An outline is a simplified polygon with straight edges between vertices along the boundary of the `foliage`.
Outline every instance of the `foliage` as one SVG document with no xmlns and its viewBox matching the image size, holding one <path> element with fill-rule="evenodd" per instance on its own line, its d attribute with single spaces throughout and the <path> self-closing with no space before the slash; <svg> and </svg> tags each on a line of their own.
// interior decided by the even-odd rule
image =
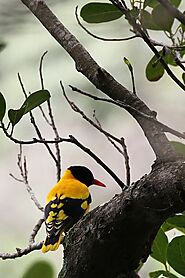
<svg viewBox="0 0 185 278">
<path fill-rule="evenodd" d="M 38 278 L 42 277 L 47 278 L 54 278 L 54 272 L 53 268 L 51 264 L 45 261 L 41 260 L 35 262 L 27 269 L 22 278 Z"/>
<path fill-rule="evenodd" d="M 12 128 L 19 122 L 24 115 L 30 112 L 34 109 L 39 106 L 50 98 L 50 93 L 46 90 L 39 90 L 29 95 L 19 109 L 15 110 L 16 109 L 9 109 L 8 111 L 8 115 L 10 123 L 12 126 Z M 4 97 L 1 92 L 0 95 L 0 121 L 2 121 L 5 115 L 6 109 L 6 102 Z"/>
<path fill-rule="evenodd" d="M 151 30 L 158 31 L 163 31 L 166 36 L 172 43 L 172 47 L 160 46 L 162 48 L 159 52 L 160 55 L 167 64 L 173 66 L 177 66 L 176 61 L 177 56 L 183 57 L 185 52 L 185 45 L 184 41 L 185 27 L 182 23 L 179 23 L 177 27 L 174 21 L 174 17 L 169 14 L 168 10 L 161 5 L 157 0 L 145 0 L 138 8 L 137 1 L 132 1 L 132 7 L 129 11 L 129 15 L 134 18 L 140 21 L 141 25 L 147 31 Z M 101 23 L 119 19 L 123 14 L 119 9 L 112 4 L 104 3 L 92 2 L 85 5 L 81 10 L 80 14 L 84 21 L 91 23 Z M 149 81 L 157 81 L 164 75 L 165 71 L 163 66 L 160 62 L 160 59 L 154 55 L 147 64 L 146 69 L 146 76 Z M 179 7 L 181 0 L 171 0 L 171 2 L 175 7 Z M 184 83 L 184 71 L 182 74 L 182 80 Z"/>
<path fill-rule="evenodd" d="M 128 11 L 129 15 L 128 18 L 133 18 L 137 19 L 146 31 L 152 30 L 157 32 L 162 31 L 172 43 L 172 47 L 171 48 L 160 46 L 161 50 L 159 50 L 159 58 L 155 55 L 151 58 L 146 67 L 146 76 L 149 81 L 158 81 L 164 75 L 165 71 L 163 64 L 160 63 L 160 58 L 161 56 L 166 64 L 172 66 L 177 66 L 176 57 L 178 56 L 182 58 L 185 52 L 185 45 L 184 38 L 185 27 L 182 23 L 174 24 L 174 17 L 169 13 L 167 9 L 156 0 L 145 0 L 142 4 L 140 0 L 140 5 L 138 8 L 137 1 L 131 1 L 132 8 Z M 151 256 L 156 260 L 163 264 L 165 270 L 158 270 L 149 274 L 150 278 L 155 278 L 163 276 L 171 278 L 175 278 L 176 276 L 170 272 L 170 266 L 178 273 L 185 276 L 185 237 L 184 235 L 173 238 L 169 243 L 166 233 L 165 233 L 174 228 L 185 234 L 185 216 L 183 213 L 167 219 L 159 231 L 153 243 Z M 124 15 L 119 8 L 112 4 L 92 2 L 85 5 L 81 10 L 80 16 L 88 23 L 102 23 L 118 19 Z M 171 142 L 174 148 L 181 154 L 185 155 L 185 145 L 178 142 Z M 178 8 L 182 0 L 169 0 L 173 5 Z M 124 57 L 124 61 L 129 68 L 129 70 L 132 70 L 132 66 L 128 60 Z M 185 84 L 185 74 L 183 71 L 182 76 L 182 80 Z"/>
</svg>

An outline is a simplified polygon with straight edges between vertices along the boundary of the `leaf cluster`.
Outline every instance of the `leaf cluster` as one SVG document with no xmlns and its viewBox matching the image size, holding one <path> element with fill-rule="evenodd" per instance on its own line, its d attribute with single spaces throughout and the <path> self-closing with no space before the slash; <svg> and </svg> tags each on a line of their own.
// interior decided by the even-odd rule
<svg viewBox="0 0 185 278">
<path fill-rule="evenodd" d="M 140 1 L 131 1 L 131 8 L 127 10 L 127 15 L 129 12 L 129 17 L 131 17 L 138 21 L 147 34 L 150 30 L 154 31 L 163 32 L 170 42 L 171 46 L 160 45 L 159 53 L 161 57 L 167 65 L 172 66 L 178 66 L 177 57 L 183 58 L 185 51 L 185 45 L 184 38 L 185 26 L 181 23 L 176 24 L 174 17 L 169 13 L 167 9 L 156 0 L 145 0 L 144 2 Z M 91 2 L 83 6 L 81 10 L 80 14 L 84 21 L 88 23 L 101 23 L 108 22 L 119 19 L 124 16 L 124 12 L 119 9 L 115 5 L 108 3 Z M 146 78 L 150 81 L 157 81 L 164 75 L 165 71 L 163 66 L 160 62 L 160 59 L 154 55 L 147 64 L 146 69 Z M 169 0 L 177 9 L 182 1 L 180 0 Z M 183 71 L 182 76 L 182 81 L 185 82 L 185 75 Z M 138 2 L 141 4 L 138 7 Z"/>
<path fill-rule="evenodd" d="M 167 232 L 173 229 L 177 229 L 178 230 L 184 234 L 185 232 L 185 213 L 184 213 L 173 216 L 167 219 L 158 232 L 158 233 L 153 243 L 151 257 L 158 261 L 164 265 L 165 270 L 158 270 L 149 274 L 151 278 L 156 278 L 161 276 L 159 275 L 163 275 L 166 277 L 172 278 L 176 278 L 177 276 L 170 272 L 170 267 L 172 268 L 178 273 L 184 276 L 185 276 L 185 263 L 184 265 L 185 257 L 185 235 L 182 235 L 174 237 L 170 242 L 167 237 L 166 232 Z"/>
</svg>

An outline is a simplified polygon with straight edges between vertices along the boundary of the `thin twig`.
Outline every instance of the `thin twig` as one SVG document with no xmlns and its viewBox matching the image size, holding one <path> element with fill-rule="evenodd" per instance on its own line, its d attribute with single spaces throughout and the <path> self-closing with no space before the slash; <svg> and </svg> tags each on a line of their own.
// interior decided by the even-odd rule
<svg viewBox="0 0 185 278">
<path fill-rule="evenodd" d="M 24 87 L 24 85 L 22 81 L 20 73 L 18 72 L 17 76 L 18 74 L 18 79 L 22 89 L 22 91 L 25 97 L 26 100 L 28 96 L 27 95 L 26 91 Z"/>
<path fill-rule="evenodd" d="M 64 88 L 62 82 L 60 82 L 61 87 L 63 92 L 63 94 L 69 104 L 73 110 L 74 111 L 80 114 L 83 118 L 84 119 L 97 129 L 107 137 L 108 137 L 119 143 L 121 143 L 119 138 L 116 137 L 104 130 L 97 124 L 85 115 L 83 111 L 79 109 L 79 107 L 73 102 L 71 102 L 67 96 Z"/>
<path fill-rule="evenodd" d="M 52 128 L 55 135 L 55 137 L 56 141 L 59 139 L 59 134 L 55 123 L 53 114 L 51 105 L 50 98 L 47 102 L 48 107 L 48 111 L 50 119 L 50 122 L 48 119 L 47 122 Z M 56 158 L 55 163 L 56 161 L 57 175 L 57 179 L 58 181 L 61 177 L 61 157 L 59 144 L 57 142 L 55 144 L 56 154 Z M 42 72 L 43 65 L 43 61 L 44 57 L 47 53 L 47 50 L 41 57 L 39 68 L 39 71 L 41 83 L 41 88 L 44 89 L 44 80 Z"/>
<path fill-rule="evenodd" d="M 107 134 L 104 134 L 108 140 L 116 149 L 120 154 L 124 155 L 124 153 L 117 145 Z M 95 109 L 93 112 L 93 117 L 96 121 L 99 127 L 103 130 L 101 125 L 95 114 Z M 120 143 L 121 145 L 121 141 L 120 139 Z"/>
<path fill-rule="evenodd" d="M 129 105 L 123 103 L 123 102 L 115 100 L 98 97 L 83 91 L 75 87 L 70 85 L 70 87 L 72 90 L 77 92 L 85 96 L 92 98 L 92 99 L 101 101 L 113 104 L 120 107 L 125 109 L 129 111 L 130 110 L 134 111 L 134 112 L 143 117 L 155 123 L 165 132 L 171 133 L 177 137 L 184 139 L 185 139 L 185 134 L 177 131 L 162 123 L 155 118 L 155 115 L 153 116 L 146 114 Z"/>
<path fill-rule="evenodd" d="M 106 41 L 117 42 L 122 41 L 126 41 L 136 38 L 140 37 L 138 36 L 140 35 L 135 35 L 125 38 L 107 38 L 101 37 L 96 35 L 91 32 L 84 26 L 83 25 L 80 20 L 78 14 L 78 6 L 76 6 L 75 11 L 75 15 L 78 23 L 81 28 L 88 34 L 94 38 L 99 40 Z"/>
<path fill-rule="evenodd" d="M 15 178 L 15 176 L 11 174 L 11 177 L 15 179 L 16 181 L 23 182 L 25 184 L 26 188 L 27 191 L 30 196 L 31 200 L 33 201 L 37 208 L 43 212 L 44 210 L 42 206 L 41 206 L 34 193 L 30 185 L 29 186 L 28 178 L 28 174 L 26 162 L 26 157 L 24 156 L 23 158 L 22 145 L 20 145 L 20 151 L 19 151 L 17 164 L 21 175 L 22 179 L 19 179 Z"/>
<path fill-rule="evenodd" d="M 43 242 L 37 242 L 39 243 L 35 243 L 28 246 L 22 249 L 20 248 L 16 248 L 16 252 L 12 253 L 0 253 L 0 257 L 2 260 L 11 259 L 19 258 L 32 252 L 32 251 L 39 250 L 42 248 Z"/>
<path fill-rule="evenodd" d="M 136 19 L 131 15 L 130 11 L 126 6 L 125 2 L 124 1 L 114 0 L 110 0 L 114 5 L 124 13 L 125 17 L 132 26 L 134 30 L 134 32 L 140 36 L 145 42 L 153 52 L 156 56 L 156 57 L 160 59 L 160 62 L 163 66 L 167 73 L 176 84 L 184 91 L 185 91 L 185 86 L 177 77 L 171 70 L 168 65 L 155 47 L 152 43 L 148 35 L 145 30 L 144 31 L 142 27 L 137 21 L 136 23 Z M 124 4 L 122 3 L 124 2 Z"/>
<path fill-rule="evenodd" d="M 29 239 L 29 245 L 31 245 L 35 243 L 35 238 L 42 225 L 43 224 L 45 219 L 43 218 L 41 218 L 41 220 L 40 218 L 34 227 Z"/>
<path fill-rule="evenodd" d="M 129 188 L 130 184 L 130 179 L 131 181 L 130 176 L 130 170 L 129 157 L 126 144 L 125 145 L 125 141 L 123 137 L 121 139 L 123 150 L 125 160 L 126 176 L 126 184 Z"/>
<path fill-rule="evenodd" d="M 43 91 L 44 89 L 44 81 L 42 73 L 42 68 L 43 60 L 45 56 L 48 52 L 49 51 L 45 51 L 41 57 L 40 61 L 39 70 L 39 74 L 41 83 L 41 87 Z M 44 111 L 40 105 L 39 108 L 43 117 L 47 123 L 47 124 L 51 126 L 51 124 L 48 119 Z"/>
<path fill-rule="evenodd" d="M 35 130 L 39 138 L 40 139 L 42 140 L 43 138 L 41 133 L 37 125 L 34 117 L 32 112 L 30 110 L 29 114 L 30 114 L 31 123 L 32 123 Z M 27 98 L 27 94 L 25 89 L 24 86 L 23 82 L 22 82 L 20 74 L 18 72 L 18 77 L 23 93 L 25 96 L 25 98 Z M 57 162 L 57 160 L 54 155 L 51 149 L 46 142 L 45 145 L 49 153 L 55 162 L 56 164 Z M 10 135 L 12 135 L 11 133 Z"/>
<path fill-rule="evenodd" d="M 102 160 L 94 154 L 91 150 L 80 143 L 74 136 L 70 135 L 69 134 L 70 142 L 72 143 L 79 147 L 81 149 L 88 154 L 100 165 L 106 170 L 106 172 L 110 174 L 111 176 L 121 188 L 123 190 L 127 188 L 127 187 L 118 177 Z"/>
</svg>

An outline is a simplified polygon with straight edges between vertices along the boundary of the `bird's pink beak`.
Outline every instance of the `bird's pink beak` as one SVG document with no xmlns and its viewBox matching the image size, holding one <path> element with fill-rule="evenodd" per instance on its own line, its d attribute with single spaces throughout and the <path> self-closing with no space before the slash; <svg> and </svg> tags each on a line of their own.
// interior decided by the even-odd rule
<svg viewBox="0 0 185 278">
<path fill-rule="evenodd" d="M 106 185 L 99 181 L 100 180 L 94 179 L 93 184 L 99 186 L 106 187 Z"/>
</svg>

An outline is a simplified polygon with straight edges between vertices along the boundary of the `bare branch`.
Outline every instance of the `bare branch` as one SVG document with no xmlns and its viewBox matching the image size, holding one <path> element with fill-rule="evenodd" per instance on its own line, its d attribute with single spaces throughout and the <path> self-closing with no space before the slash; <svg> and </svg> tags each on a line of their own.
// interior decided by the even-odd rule
<svg viewBox="0 0 185 278">
<path fill-rule="evenodd" d="M 120 143 L 122 146 L 123 150 L 120 149 L 110 137 L 106 136 L 108 140 L 118 151 L 119 152 L 122 154 L 125 160 L 126 172 L 126 182 L 127 188 L 130 184 L 130 173 L 129 158 L 128 154 L 127 149 L 124 138 L 123 137 L 120 139 Z M 97 122 L 100 128 L 102 129 L 101 123 L 100 123 L 95 114 L 95 110 L 94 109 L 93 116 Z"/>
<path fill-rule="evenodd" d="M 93 112 L 93 117 L 96 121 L 98 125 L 103 132 L 106 137 L 108 140 L 114 147 L 121 155 L 124 155 L 124 153 L 117 145 L 113 140 L 114 139 L 111 139 L 108 135 L 108 133 L 104 133 L 104 131 L 100 123 L 95 114 L 95 109 Z M 121 144 L 121 140 L 120 138 L 120 142 L 117 142 Z"/>
<path fill-rule="evenodd" d="M 107 137 L 111 138 L 112 139 L 121 144 L 120 139 L 119 139 L 106 131 L 101 128 L 101 126 L 100 126 L 95 123 L 89 118 L 85 115 L 83 111 L 79 109 L 75 103 L 70 101 L 65 92 L 65 90 L 63 86 L 61 81 L 60 80 L 61 89 L 62 87 L 63 94 L 69 104 L 73 110 L 74 111 L 80 114 L 83 118 L 84 119 L 88 122 L 94 127 L 97 129 Z"/>
<path fill-rule="evenodd" d="M 25 184 L 26 188 L 27 191 L 30 196 L 31 200 L 33 201 L 37 208 L 43 212 L 44 210 L 42 206 L 41 206 L 34 193 L 30 185 L 29 186 L 28 178 L 28 174 L 26 162 L 26 157 L 24 156 L 23 158 L 22 145 L 20 145 L 20 151 L 19 151 L 17 164 L 20 171 L 20 172 L 22 179 L 19 179 L 17 178 L 12 174 L 9 175 L 16 180 L 16 181 L 21 182 Z"/>
<path fill-rule="evenodd" d="M 48 121 L 46 117 L 44 117 L 46 121 L 52 128 L 55 135 L 55 137 L 56 141 L 59 139 L 59 135 L 55 122 L 52 110 L 50 99 L 49 98 L 47 102 L 49 115 L 50 119 L 50 123 L 49 120 Z M 61 157 L 59 144 L 57 142 L 55 144 L 56 154 L 56 158 L 55 163 L 56 161 L 57 175 L 57 179 L 58 181 L 61 177 Z M 44 89 L 44 81 L 42 71 L 43 61 L 44 57 L 47 53 L 47 50 L 41 57 L 39 69 L 41 84 L 41 88 Z M 45 115 L 44 113 L 43 116 Z"/>
<path fill-rule="evenodd" d="M 127 111 L 132 110 L 139 115 L 151 121 L 156 123 L 164 132 L 167 132 L 172 134 L 182 139 L 185 139 L 185 133 L 183 133 L 179 132 L 168 126 L 162 123 L 156 119 L 156 112 L 153 111 L 153 115 L 149 115 L 144 113 L 129 105 L 123 103 L 123 102 L 115 100 L 98 97 L 91 94 L 83 91 L 77 88 L 70 85 L 70 87 L 72 90 L 77 92 L 85 96 L 92 98 L 92 99 L 101 101 L 116 105 L 127 110 Z"/>
<path fill-rule="evenodd" d="M 31 245 L 35 243 L 35 238 L 42 225 L 43 224 L 45 219 L 43 218 L 39 219 L 39 220 L 33 229 L 32 233 L 31 233 L 29 241 L 29 245 Z"/>
<path fill-rule="evenodd" d="M 16 252 L 12 253 L 0 253 L 0 258 L 3 260 L 19 258 L 32 252 L 32 251 L 39 250 L 43 247 L 42 246 L 43 242 L 38 242 L 40 243 L 35 243 L 28 246 L 22 249 L 18 248 L 16 248 Z"/>
<path fill-rule="evenodd" d="M 70 142 L 74 144 L 84 151 L 86 153 L 92 157 L 95 161 L 105 169 L 107 173 L 109 173 L 116 182 L 121 188 L 122 190 L 126 189 L 127 186 L 123 183 L 111 169 L 98 157 L 88 148 L 81 144 L 74 136 L 70 135 L 69 134 Z"/>
<path fill-rule="evenodd" d="M 129 186 L 130 186 L 130 170 L 129 157 L 126 144 L 125 145 L 125 141 L 123 137 L 122 136 L 121 141 L 123 149 L 124 156 L 125 160 L 126 176 L 126 185 Z"/>
<path fill-rule="evenodd" d="M 179 10 L 171 3 L 167 0 L 158 0 L 159 3 L 165 7 L 172 16 L 180 21 L 181 23 L 185 25 L 185 15 Z"/>
</svg>

